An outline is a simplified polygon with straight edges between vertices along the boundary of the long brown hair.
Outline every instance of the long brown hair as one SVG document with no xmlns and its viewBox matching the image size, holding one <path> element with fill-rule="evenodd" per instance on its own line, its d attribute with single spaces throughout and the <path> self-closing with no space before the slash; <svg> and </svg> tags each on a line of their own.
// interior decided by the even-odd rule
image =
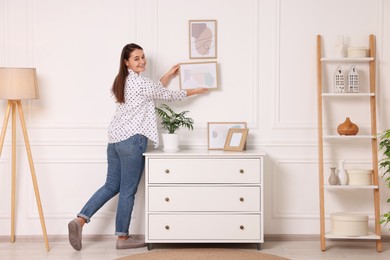
<svg viewBox="0 0 390 260">
<path fill-rule="evenodd" d="M 125 63 L 126 60 L 128 60 L 131 54 L 134 50 L 139 49 L 143 50 L 142 47 L 136 44 L 132 43 L 125 45 L 122 50 L 120 58 L 120 64 L 119 71 L 114 81 L 111 89 L 112 93 L 115 97 L 117 102 L 120 103 L 125 103 L 125 99 L 124 92 L 126 78 L 129 74 L 128 69 Z"/>
</svg>

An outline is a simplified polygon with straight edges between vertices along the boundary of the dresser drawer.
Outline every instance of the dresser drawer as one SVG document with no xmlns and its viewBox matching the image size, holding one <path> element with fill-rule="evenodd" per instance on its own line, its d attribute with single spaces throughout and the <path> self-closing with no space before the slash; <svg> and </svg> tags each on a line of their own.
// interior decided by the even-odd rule
<svg viewBox="0 0 390 260">
<path fill-rule="evenodd" d="M 224 211 L 260 211 L 261 192 L 260 187 L 149 187 L 148 198 L 149 211 L 205 211 L 209 212 Z"/>
<path fill-rule="evenodd" d="M 261 215 L 238 215 L 197 215 L 148 215 L 148 224 L 149 228 L 148 235 L 149 240 L 164 240 L 175 239 L 184 240 L 188 239 L 195 240 L 211 240 L 218 239 L 222 241 L 235 240 L 260 240 L 262 232 L 260 231 Z"/>
<path fill-rule="evenodd" d="M 149 183 L 260 183 L 261 169 L 261 159 L 148 159 L 148 179 Z"/>
</svg>

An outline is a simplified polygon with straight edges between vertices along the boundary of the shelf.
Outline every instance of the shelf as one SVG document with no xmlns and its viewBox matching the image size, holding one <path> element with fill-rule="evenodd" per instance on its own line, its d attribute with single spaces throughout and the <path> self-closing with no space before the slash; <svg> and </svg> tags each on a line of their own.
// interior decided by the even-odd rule
<svg viewBox="0 0 390 260">
<path fill-rule="evenodd" d="M 324 187 L 326 189 L 330 189 L 328 190 L 335 189 L 345 190 L 356 189 L 376 189 L 380 188 L 376 185 L 331 185 L 325 184 Z"/>
<path fill-rule="evenodd" d="M 323 135 L 323 139 L 332 139 L 345 140 L 362 139 L 375 139 L 376 137 L 372 135 L 354 135 L 348 136 L 342 135 Z"/>
<path fill-rule="evenodd" d="M 375 96 L 375 93 L 321 93 L 322 97 L 366 97 Z"/>
<path fill-rule="evenodd" d="M 329 234 L 331 233 L 325 234 L 325 238 L 328 239 L 345 239 L 362 240 L 379 240 L 382 238 L 374 233 L 370 232 L 368 236 L 358 236 L 354 237 L 350 236 L 344 236 Z"/>
<path fill-rule="evenodd" d="M 323 57 L 322 36 L 317 34 L 317 96 L 318 150 L 319 181 L 320 187 L 319 197 L 320 215 L 320 239 L 322 252 L 326 250 L 326 239 L 353 240 L 373 240 L 376 244 L 376 251 L 382 252 L 380 213 L 381 202 L 378 174 L 373 175 L 372 183 L 377 185 L 328 185 L 329 183 L 325 176 L 324 159 L 325 149 L 344 147 L 348 149 L 354 149 L 354 143 L 363 142 L 371 143 L 372 168 L 377 174 L 378 170 L 378 150 L 376 111 L 376 97 L 378 93 L 376 90 L 376 58 L 375 35 L 369 34 L 369 48 L 366 48 L 371 57 L 356 58 L 338 57 Z M 333 196 L 325 196 L 325 192 L 338 193 L 336 198 L 342 200 L 345 193 L 355 192 L 359 194 L 369 192 L 373 194 L 372 205 L 374 209 L 374 229 L 366 236 L 355 237 L 334 235 L 326 232 L 328 224 L 325 219 L 326 213 L 326 200 L 334 200 Z M 369 109 L 370 113 L 370 128 L 358 134 L 349 136 L 339 135 L 335 129 L 327 125 L 337 118 L 337 110 L 327 104 L 323 106 L 324 102 L 343 102 L 347 98 L 354 103 L 361 103 Z M 364 91 L 357 93 L 335 93 L 332 87 L 330 70 L 339 65 L 355 65 L 361 67 L 368 71 L 367 76 L 367 82 L 363 89 Z M 342 150 L 340 155 L 336 154 L 336 158 L 341 157 L 346 151 Z M 353 107 L 347 108 L 345 112 L 349 112 Z M 347 84 L 349 79 L 344 79 Z"/>
<path fill-rule="evenodd" d="M 373 57 L 357 58 L 340 58 L 334 57 L 336 58 L 329 57 L 331 58 L 321 58 L 321 61 L 324 62 L 345 62 L 349 63 L 358 62 L 369 62 L 374 60 L 374 58 Z"/>
</svg>

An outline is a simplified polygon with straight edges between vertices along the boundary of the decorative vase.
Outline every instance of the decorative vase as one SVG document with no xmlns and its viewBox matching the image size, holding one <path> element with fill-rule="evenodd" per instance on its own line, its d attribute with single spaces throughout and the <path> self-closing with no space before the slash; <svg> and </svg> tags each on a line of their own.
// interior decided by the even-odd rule
<svg viewBox="0 0 390 260">
<path fill-rule="evenodd" d="M 166 152 L 176 152 L 180 150 L 179 147 L 178 134 L 162 134 L 163 142 L 163 150 Z"/>
<path fill-rule="evenodd" d="M 352 122 L 351 121 L 349 117 L 347 117 L 345 121 L 337 127 L 337 132 L 341 135 L 356 135 L 359 131 L 359 129 L 357 125 Z"/>
<path fill-rule="evenodd" d="M 336 44 L 335 45 L 335 56 L 338 57 L 345 57 L 345 53 L 344 40 L 344 35 L 338 35 Z"/>
<path fill-rule="evenodd" d="M 345 162 L 344 160 L 340 160 L 338 164 L 338 174 L 339 184 L 342 185 L 347 185 L 348 181 L 348 175 L 344 167 L 344 162 Z"/>
<path fill-rule="evenodd" d="M 336 172 L 336 167 L 331 167 L 330 170 L 331 168 L 331 173 L 328 180 L 330 185 L 338 185 L 339 183 L 339 179 Z"/>
</svg>

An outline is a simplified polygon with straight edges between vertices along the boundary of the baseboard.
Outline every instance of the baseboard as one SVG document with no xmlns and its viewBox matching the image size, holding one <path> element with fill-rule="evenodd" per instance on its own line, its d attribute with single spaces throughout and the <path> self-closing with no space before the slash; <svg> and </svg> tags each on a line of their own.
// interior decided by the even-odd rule
<svg viewBox="0 0 390 260">
<path fill-rule="evenodd" d="M 264 237 L 264 241 L 276 241 L 274 242 L 281 241 L 313 241 L 320 240 L 320 238 L 319 234 L 265 234 Z M 390 235 L 382 235 L 382 242 L 390 242 Z"/>
<path fill-rule="evenodd" d="M 318 234 L 264 234 L 264 242 L 291 241 L 315 241 L 320 239 Z M 42 235 L 18 235 L 20 236 L 15 236 L 15 240 L 18 242 L 37 242 L 44 241 Z M 83 241 L 98 241 L 111 240 L 116 239 L 116 235 L 83 235 Z M 49 242 L 63 242 L 68 240 L 68 235 L 48 235 Z M 10 242 L 10 236 L 0 236 L 0 242 Z M 390 242 L 390 235 L 382 235 L 382 242 Z M 139 237 L 144 237 L 144 235 L 135 235 Z"/>
<path fill-rule="evenodd" d="M 22 235 L 18 236 L 15 236 L 15 242 L 43 242 L 44 240 L 42 235 Z M 117 236 L 111 235 L 83 235 L 83 240 L 95 241 L 99 241 L 111 239 L 111 240 Z M 63 242 L 68 240 L 68 236 L 66 235 L 48 235 L 47 237 L 50 243 L 51 242 Z M 9 236 L 0 236 L 0 242 L 11 242 L 11 237 Z"/>
<path fill-rule="evenodd" d="M 265 234 L 264 237 L 264 241 L 308 241 L 319 240 L 319 235 L 317 234 Z"/>
<path fill-rule="evenodd" d="M 18 242 L 39 242 L 44 241 L 44 239 L 42 235 L 17 235 L 19 236 L 15 236 L 15 241 Z M 83 240 L 86 241 L 98 241 L 111 240 L 116 239 L 116 235 L 83 235 Z M 68 241 L 68 235 L 48 235 L 48 238 L 49 242 L 63 242 Z M 0 242 L 10 242 L 10 236 L 0 236 Z"/>
</svg>

